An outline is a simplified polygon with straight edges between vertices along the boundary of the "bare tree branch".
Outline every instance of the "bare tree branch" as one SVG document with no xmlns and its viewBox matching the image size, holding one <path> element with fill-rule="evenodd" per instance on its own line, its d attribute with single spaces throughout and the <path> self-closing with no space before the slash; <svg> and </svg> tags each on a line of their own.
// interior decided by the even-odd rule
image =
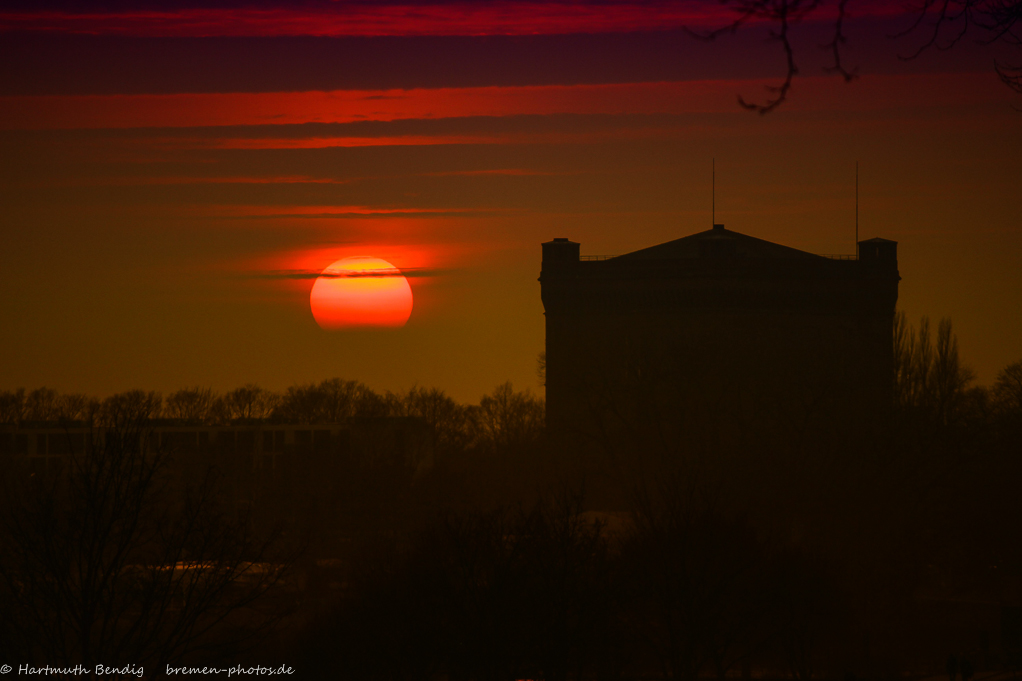
<svg viewBox="0 0 1022 681">
<path fill-rule="evenodd" d="M 722 0 L 722 4 L 732 6 L 738 14 L 737 18 L 726 26 L 707 32 L 700 33 L 689 31 L 690 34 L 705 40 L 712 40 L 724 33 L 734 33 L 740 28 L 754 19 L 763 19 L 777 24 L 780 28 L 770 33 L 770 39 L 780 42 L 785 52 L 787 69 L 784 81 L 778 86 L 771 86 L 766 89 L 775 95 L 762 104 L 749 102 L 739 95 L 738 102 L 743 108 L 762 114 L 772 111 L 785 101 L 798 69 L 794 59 L 794 51 L 789 39 L 789 29 L 792 23 L 800 21 L 818 8 L 821 0 Z M 853 76 L 841 66 L 839 45 L 844 43 L 844 37 L 841 33 L 841 20 L 843 19 L 846 0 L 841 0 L 840 5 L 841 16 L 838 21 L 837 33 L 831 45 L 835 55 L 835 66 L 849 81 Z"/>
<path fill-rule="evenodd" d="M 763 104 L 750 103 L 745 101 L 739 94 L 738 102 L 745 109 L 762 114 L 768 113 L 776 108 L 786 100 L 793 78 L 798 72 L 794 59 L 793 50 L 788 37 L 790 9 L 788 0 L 780 0 L 774 8 L 770 8 L 769 16 L 776 19 L 780 25 L 780 30 L 776 32 L 771 32 L 771 37 L 781 42 L 785 52 L 787 64 L 787 72 L 784 82 L 779 86 L 766 88 L 770 91 L 777 95 Z M 757 4 L 767 5 L 775 3 L 762 2 Z M 815 8 L 816 3 L 812 2 L 810 7 Z M 799 4 L 796 0 L 793 5 L 797 6 Z"/>
<path fill-rule="evenodd" d="M 914 19 L 908 28 L 887 37 L 898 38 L 915 33 L 925 27 L 924 42 L 908 55 L 899 55 L 899 59 L 906 61 L 914 59 L 929 49 L 950 50 L 965 38 L 971 27 L 986 33 L 976 39 L 979 44 L 988 45 L 999 42 L 1022 46 L 1022 35 L 1017 30 L 1022 21 L 1022 0 L 922 0 L 914 11 Z M 736 18 L 728 24 L 709 31 L 685 30 L 691 35 L 703 40 L 712 40 L 725 33 L 733 33 L 758 19 L 774 26 L 769 39 L 780 43 L 785 53 L 786 73 L 781 84 L 766 88 L 771 95 L 764 103 L 749 102 L 739 95 L 738 102 L 743 108 L 762 114 L 772 111 L 786 101 L 794 78 L 799 73 L 790 38 L 791 27 L 819 9 L 822 0 L 719 0 L 722 4 L 734 10 Z M 837 15 L 832 24 L 832 39 L 821 47 L 831 53 L 831 65 L 824 68 L 825 72 L 838 74 L 848 83 L 857 76 L 856 69 L 845 67 L 841 51 L 848 42 L 844 27 L 850 0 L 836 0 Z M 1019 93 L 1019 67 L 999 62 L 995 68 L 1005 85 Z"/>
<path fill-rule="evenodd" d="M 1003 83 L 1020 94 L 1022 94 L 1022 66 L 1011 66 L 1006 64 L 998 63 L 995 68 L 998 75 Z"/>
<path fill-rule="evenodd" d="M 822 47 L 831 50 L 833 58 L 833 65 L 824 70 L 829 73 L 838 73 L 844 78 L 845 82 L 849 82 L 858 76 L 855 68 L 850 71 L 846 70 L 842 63 L 841 56 L 841 46 L 846 45 L 847 39 L 843 32 L 843 23 L 846 16 L 846 7 L 848 0 L 839 0 L 838 7 L 838 18 L 835 20 L 833 38 L 830 42 Z"/>
</svg>

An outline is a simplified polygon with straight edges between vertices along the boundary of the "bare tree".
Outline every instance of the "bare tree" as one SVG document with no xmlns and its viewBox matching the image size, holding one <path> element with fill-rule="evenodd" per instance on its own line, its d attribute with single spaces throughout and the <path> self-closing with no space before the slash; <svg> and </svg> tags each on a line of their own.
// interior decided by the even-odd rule
<svg viewBox="0 0 1022 681">
<path fill-rule="evenodd" d="M 79 421 L 92 422 L 99 409 L 99 401 L 86 395 L 78 393 L 61 394 L 54 390 L 43 387 L 26 394 L 26 390 L 22 389 L 0 392 L 0 423 L 19 423 L 23 421 Z"/>
<path fill-rule="evenodd" d="M 166 400 L 163 413 L 169 418 L 182 420 L 197 423 L 206 423 L 211 419 L 213 407 L 218 397 L 211 388 L 204 388 L 196 387 L 178 390 L 170 395 Z"/>
<path fill-rule="evenodd" d="M 224 416 L 229 420 L 241 419 L 243 420 L 268 418 L 280 401 L 280 396 L 264 389 L 254 384 L 247 384 L 226 393 L 220 400 L 220 406 Z"/>
<path fill-rule="evenodd" d="M 54 413 L 59 421 L 80 421 L 91 424 L 99 410 L 100 402 L 95 398 L 79 393 L 66 393 L 59 396 Z"/>
<path fill-rule="evenodd" d="M 17 424 L 23 419 L 25 408 L 25 388 L 20 388 L 16 390 L 0 392 L 0 423 L 11 424 Z"/>
<path fill-rule="evenodd" d="M 402 396 L 394 396 L 395 401 L 394 412 L 406 416 L 413 416 L 423 419 L 431 430 L 435 453 L 442 456 L 463 450 L 469 442 L 468 423 L 468 410 L 450 397 L 442 389 L 415 387 Z"/>
<path fill-rule="evenodd" d="M 938 325 L 936 344 L 932 339 L 928 317 L 922 317 L 917 331 L 909 325 L 904 311 L 896 315 L 893 342 L 895 403 L 902 409 L 918 413 L 941 425 L 949 425 L 961 417 L 967 398 L 968 388 L 975 374 L 961 362 L 958 345 L 950 319 L 942 319 Z"/>
<path fill-rule="evenodd" d="M 163 402 L 161 394 L 154 391 L 145 391 L 136 389 L 110 396 L 101 402 L 97 414 L 97 425 L 109 428 L 119 429 L 126 428 L 139 428 L 137 424 L 146 422 L 161 415 Z"/>
<path fill-rule="evenodd" d="M 46 478 L 32 477 L 15 467 L 4 477 L 6 495 L 0 514 L 0 643 L 5 657 L 39 663 L 67 665 L 138 664 L 159 674 L 166 663 L 213 651 L 213 645 L 234 645 L 270 625 L 281 612 L 262 606 L 268 594 L 283 587 L 290 558 L 276 551 L 274 540 L 261 540 L 218 503 L 216 480 L 211 474 L 197 484 L 182 488 L 172 485 L 167 453 L 158 449 L 144 416 L 153 396 L 141 393 L 106 404 L 106 416 L 118 425 L 93 432 L 89 446 L 68 456 L 59 472 Z"/>
<path fill-rule="evenodd" d="M 385 399 L 360 382 L 333 378 L 319 383 L 289 387 L 272 412 L 274 418 L 293 423 L 335 423 L 353 417 L 385 416 L 389 414 L 389 405 Z"/>
<path fill-rule="evenodd" d="M 723 4 L 732 7 L 738 16 L 728 25 L 707 33 L 695 34 L 707 39 L 713 39 L 725 32 L 733 33 L 746 24 L 758 20 L 764 20 L 778 27 L 770 33 L 771 39 L 780 43 L 785 53 L 787 70 L 781 85 L 768 87 L 771 97 L 763 104 L 751 103 L 739 96 L 739 104 L 745 109 L 763 114 L 773 111 L 786 100 L 794 78 L 798 72 L 790 37 L 792 26 L 807 18 L 819 8 L 822 0 L 722 0 Z M 846 42 L 843 27 L 848 0 L 838 0 L 838 14 L 835 21 L 832 41 L 826 46 L 833 54 L 833 64 L 828 70 L 839 74 L 849 83 L 855 76 L 855 72 L 845 69 L 841 59 L 841 48 Z"/>
<path fill-rule="evenodd" d="M 24 419 L 28 421 L 48 421 L 57 419 L 58 409 L 59 393 L 52 389 L 41 387 L 30 392 L 26 397 L 24 405 Z"/>
<path fill-rule="evenodd" d="M 993 396 L 996 408 L 1003 413 L 1011 413 L 1022 416 L 1022 359 L 1009 365 L 998 373 L 993 389 Z"/>
<path fill-rule="evenodd" d="M 534 396 L 530 390 L 515 392 L 511 381 L 500 385 L 491 393 L 482 397 L 479 406 L 474 410 L 477 440 L 481 445 L 497 449 L 503 449 L 520 446 L 536 440 L 543 431 L 545 416 L 545 407 L 542 400 Z"/>
</svg>

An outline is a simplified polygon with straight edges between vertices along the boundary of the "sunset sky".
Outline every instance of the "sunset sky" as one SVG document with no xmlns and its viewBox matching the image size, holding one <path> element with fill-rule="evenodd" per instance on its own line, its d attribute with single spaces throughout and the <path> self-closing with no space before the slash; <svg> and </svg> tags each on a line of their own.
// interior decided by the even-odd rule
<svg viewBox="0 0 1022 681">
<path fill-rule="evenodd" d="M 535 365 L 545 341 L 539 292 L 540 243 L 560 236 L 581 242 L 583 254 L 621 254 L 711 227 L 711 161 L 716 161 L 716 218 L 730 229 L 818 254 L 854 253 L 856 160 L 860 169 L 859 235 L 899 241 L 900 307 L 911 317 L 952 318 L 966 360 L 984 384 L 1022 353 L 1022 99 L 998 81 L 994 59 L 1022 61 L 1022 53 L 965 39 L 949 51 L 930 50 L 904 61 L 926 38 L 925 31 L 894 39 L 915 17 L 884 2 L 849 2 L 844 63 L 860 75 L 851 84 L 826 71 L 834 2 L 791 29 L 799 71 L 786 103 L 765 117 L 740 108 L 737 97 L 761 102 L 785 74 L 784 52 L 761 21 L 707 42 L 690 35 L 726 25 L 736 14 L 715 2 L 330 1 L 224 0 L 217 2 L 66 2 L 13 0 L 0 8 L 0 228 L 3 262 L 0 272 L 0 389 L 47 387 L 101 396 L 136 387 L 167 392 L 195 384 L 225 391 L 251 381 L 271 390 L 335 376 L 362 381 L 380 391 L 433 385 L 469 402 L 506 380 L 540 392 Z M 308 305 L 315 273 L 351 255 L 381 257 L 407 274 L 415 305 L 404 328 L 323 330 Z"/>
</svg>

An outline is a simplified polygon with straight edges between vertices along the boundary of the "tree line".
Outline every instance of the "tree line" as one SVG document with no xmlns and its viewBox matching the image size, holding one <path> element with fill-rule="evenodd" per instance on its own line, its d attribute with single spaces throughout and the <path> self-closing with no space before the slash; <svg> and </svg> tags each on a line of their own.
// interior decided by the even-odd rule
<svg viewBox="0 0 1022 681">
<path fill-rule="evenodd" d="M 295 655 L 311 678 L 512 680 L 517 679 L 608 679 L 789 678 L 799 680 L 874 675 L 862 664 L 851 598 L 831 565 L 810 550 L 775 537 L 765 538 L 744 516 L 727 512 L 707 499 L 678 492 L 682 481 L 665 481 L 636 493 L 632 513 L 617 515 L 587 513 L 582 493 L 550 494 L 531 504 L 445 515 L 385 556 L 361 560 L 347 593 L 313 618 L 297 638 Z"/>
<path fill-rule="evenodd" d="M 1003 368 L 989 387 L 979 386 L 961 356 L 950 320 L 911 322 L 899 313 L 893 339 L 892 405 L 881 422 L 865 424 L 862 438 L 841 434 L 781 443 L 739 441 L 740 451 L 695 435 L 673 451 L 673 459 L 645 476 L 612 480 L 626 488 L 612 514 L 590 494 L 596 481 L 589 476 L 566 494 L 548 492 L 528 499 L 446 511 L 378 552 L 357 553 L 348 574 L 348 589 L 332 598 L 298 635 L 297 656 L 309 673 L 371 679 L 696 679 L 700 678 L 883 679 L 941 673 L 951 651 L 983 672 L 1022 668 L 1022 627 L 1010 625 L 1022 610 L 1010 594 L 1022 581 L 1022 493 L 1022 360 Z M 512 459 L 539 473 L 525 446 Z M 474 473 L 471 482 L 495 492 L 494 482 Z M 643 452 L 629 449 L 621 458 L 636 460 Z M 547 459 L 562 453 L 548 448 Z"/>
<path fill-rule="evenodd" d="M 16 457 L 0 457 L 0 656 L 13 663 L 70 670 L 78 665 L 91 675 L 98 664 L 124 670 L 119 678 L 159 678 L 167 664 L 195 661 L 223 660 L 263 639 L 295 609 L 294 563 L 302 547 L 283 536 L 280 527 L 263 533 L 222 500 L 220 473 L 210 466 L 182 487 L 173 484 L 170 463 L 172 452 L 159 446 L 144 410 L 131 414 L 124 410 L 112 411 L 110 428 L 62 458 L 58 475 L 36 475 Z M 67 679 L 82 672 L 65 671 L 52 673 Z"/>
<path fill-rule="evenodd" d="M 340 423 L 353 418 L 414 417 L 422 419 L 432 432 L 435 451 L 441 454 L 472 449 L 507 449 L 535 442 L 541 437 L 544 426 L 544 401 L 527 389 L 516 391 L 510 381 L 498 386 L 474 405 L 459 403 L 439 388 L 415 387 L 405 392 L 377 392 L 359 381 L 334 378 L 315 383 L 294 385 L 281 392 L 269 391 L 251 383 L 223 393 L 200 387 L 179 389 L 165 397 L 156 391 L 133 390 L 100 399 L 80 393 L 63 393 L 44 387 L 28 391 L 24 389 L 0 391 L 0 424 L 26 424 L 44 422 L 70 423 L 75 422 L 88 426 L 112 427 L 127 418 L 168 419 L 191 425 L 222 426 L 259 421 L 296 424 Z"/>
<path fill-rule="evenodd" d="M 981 671 L 1022 665 L 1022 628 L 980 635 L 975 625 L 940 621 L 924 606 L 977 583 L 992 603 L 1022 578 L 1022 493 L 1022 360 L 1004 368 L 990 387 L 979 387 L 961 357 L 950 321 L 912 323 L 899 314 L 893 340 L 893 403 L 887 418 L 862 437 L 769 442 L 720 441 L 693 436 L 649 476 L 597 478 L 598 451 L 589 449 L 585 468 L 543 436 L 543 401 L 505 383 L 473 405 L 461 405 L 438 389 L 417 388 L 402 394 L 376 393 L 361 383 L 336 379 L 294 386 L 277 395 L 250 385 L 222 394 L 194 387 L 163 396 L 138 390 L 99 400 L 42 389 L 0 393 L 4 423 L 80 420 L 122 433 L 69 460 L 63 476 L 25 481 L 5 469 L 0 519 L 0 653 L 26 660 L 290 662 L 307 678 L 458 679 L 793 678 L 893 678 L 911 668 L 939 673 L 950 650 L 971 657 Z M 221 503 L 213 469 L 171 492 L 164 475 L 169 452 L 136 445 L 160 418 L 207 425 L 270 421 L 308 423 L 417 415 L 433 430 L 438 464 L 424 475 L 383 467 L 342 467 L 328 494 L 285 494 L 253 512 L 288 522 L 262 523 Z M 619 461 L 636 460 L 643 452 L 628 450 Z"/>
<path fill-rule="evenodd" d="M 516 391 L 510 382 L 499 385 L 476 405 L 460 404 L 439 388 L 415 387 L 405 392 L 377 392 L 360 381 L 331 378 L 317 383 L 297 384 L 277 393 L 250 383 L 223 393 L 204 387 L 183 388 L 165 396 L 155 391 L 131 390 L 101 399 L 81 393 L 62 393 L 46 387 L 0 391 L 0 424 L 25 424 L 35 422 L 80 422 L 86 425 L 111 426 L 128 414 L 149 419 L 170 419 L 197 425 L 222 426 L 257 420 L 296 424 L 337 423 L 352 418 L 412 416 L 425 420 L 435 435 L 436 448 L 447 452 L 483 442 L 503 449 L 537 441 L 544 427 L 544 401 L 529 390 Z M 962 361 L 950 319 L 941 319 L 935 331 L 927 316 L 914 327 L 902 311 L 897 315 L 893 339 L 894 407 L 902 414 L 946 426 L 975 419 L 1008 417 L 1022 406 L 1022 359 L 1002 369 L 990 387 L 975 386 L 975 375 Z"/>
</svg>

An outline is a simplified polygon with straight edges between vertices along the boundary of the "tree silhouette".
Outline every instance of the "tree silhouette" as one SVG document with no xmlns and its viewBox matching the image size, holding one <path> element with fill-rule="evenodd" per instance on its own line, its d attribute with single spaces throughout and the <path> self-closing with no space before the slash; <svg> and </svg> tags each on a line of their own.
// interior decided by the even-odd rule
<svg viewBox="0 0 1022 681">
<path fill-rule="evenodd" d="M 957 340 L 953 333 L 951 321 L 945 318 L 938 325 L 936 344 L 932 340 L 928 316 L 922 318 L 917 331 L 909 326 L 904 311 L 896 314 L 893 340 L 894 352 L 894 398 L 897 407 L 921 414 L 931 422 L 946 426 L 953 423 L 962 416 L 967 396 L 967 388 L 974 378 L 974 373 L 962 364 L 959 354 Z"/>
<path fill-rule="evenodd" d="M 333 378 L 318 383 L 289 387 L 271 413 L 272 418 L 285 422 L 306 424 L 317 423 L 336 423 L 354 417 L 387 416 L 390 408 L 382 397 L 360 382 Z"/>
<path fill-rule="evenodd" d="M 516 392 L 511 382 L 507 382 L 495 388 L 493 392 L 481 398 L 478 408 L 474 411 L 477 442 L 487 448 L 497 451 L 518 447 L 535 441 L 543 431 L 545 420 L 545 410 L 543 401 L 535 397 L 529 390 Z"/>
<path fill-rule="evenodd" d="M 262 419 L 270 417 L 280 401 L 280 395 L 265 390 L 254 384 L 247 384 L 226 393 L 217 403 L 224 417 L 228 420 L 243 420 Z"/>
<path fill-rule="evenodd" d="M 446 458 L 455 453 L 463 451 L 469 442 L 468 422 L 469 411 L 439 389 L 416 387 L 403 396 L 394 396 L 394 410 L 397 415 L 418 417 L 424 420 L 430 429 L 435 453 L 441 459 Z"/>
<path fill-rule="evenodd" d="M 153 394 L 136 391 L 104 402 L 104 418 L 117 425 L 93 431 L 84 448 L 72 451 L 55 474 L 39 477 L 8 460 L 4 478 L 4 501 L 0 513 L 0 644 L 4 658 L 59 665 L 140 664 L 151 670 L 201 651 L 211 656 L 218 646 L 233 646 L 273 623 L 282 611 L 263 602 L 273 591 L 282 589 L 291 557 L 280 551 L 273 540 L 261 540 L 218 503 L 216 479 L 211 473 L 182 489 L 170 483 L 167 452 L 158 449 L 147 420 L 157 402 Z"/>
<path fill-rule="evenodd" d="M 1009 365 L 999 372 L 992 390 L 992 395 L 997 409 L 1003 413 L 1022 416 L 1022 359 Z"/>
<path fill-rule="evenodd" d="M 1001 43 L 1017 47 L 1022 46 L 1022 36 L 1017 29 L 1022 23 L 1022 0 L 923 0 L 915 9 L 915 22 L 893 38 L 922 33 L 923 41 L 913 53 L 902 58 L 912 60 L 928 49 L 947 50 L 952 48 L 971 31 L 980 33 L 977 41 L 981 44 Z M 794 78 L 799 72 L 790 36 L 796 25 L 823 13 L 828 3 L 823 0 L 721 0 L 721 4 L 733 9 L 737 17 L 732 22 L 715 30 L 694 35 L 710 40 L 724 33 L 733 33 L 749 23 L 766 22 L 775 27 L 770 33 L 770 38 L 780 44 L 787 60 L 784 80 L 779 85 L 767 87 L 769 94 L 765 103 L 748 102 L 739 95 L 739 104 L 746 109 L 762 114 L 769 113 L 786 101 Z M 824 71 L 838 74 L 848 83 L 856 77 L 856 71 L 843 63 L 842 50 L 846 43 L 845 26 L 850 10 L 854 10 L 854 0 L 834 0 L 834 14 L 827 18 L 831 26 L 830 41 L 821 47 L 831 52 L 832 62 Z M 1022 94 L 1022 64 L 996 62 L 995 71 L 1005 85 Z"/>
<path fill-rule="evenodd" d="M 117 430 L 129 430 L 138 431 L 142 429 L 144 424 L 161 415 L 163 406 L 163 401 L 160 393 L 153 391 L 145 391 L 137 389 L 113 395 L 103 400 L 99 406 L 96 425 Z"/>
<path fill-rule="evenodd" d="M 182 389 L 171 394 L 166 400 L 163 412 L 167 418 L 177 419 L 197 424 L 210 422 L 213 416 L 217 396 L 211 388 L 204 388 L 196 387 L 188 389 Z"/>
</svg>

